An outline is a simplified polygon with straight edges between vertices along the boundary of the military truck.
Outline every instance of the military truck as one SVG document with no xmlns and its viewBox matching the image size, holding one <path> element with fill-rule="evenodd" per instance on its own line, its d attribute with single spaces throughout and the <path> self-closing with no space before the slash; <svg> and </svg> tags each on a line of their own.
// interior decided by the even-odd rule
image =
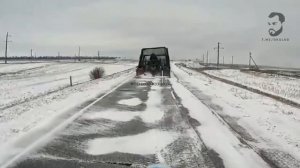
<svg viewBox="0 0 300 168">
<path fill-rule="evenodd" d="M 139 59 L 139 63 L 136 70 L 136 75 L 138 76 L 149 73 L 153 76 L 169 76 L 170 78 L 170 61 L 169 57 L 168 48 L 164 47 L 155 47 L 153 48 L 143 48 L 141 51 L 141 53 Z"/>
</svg>

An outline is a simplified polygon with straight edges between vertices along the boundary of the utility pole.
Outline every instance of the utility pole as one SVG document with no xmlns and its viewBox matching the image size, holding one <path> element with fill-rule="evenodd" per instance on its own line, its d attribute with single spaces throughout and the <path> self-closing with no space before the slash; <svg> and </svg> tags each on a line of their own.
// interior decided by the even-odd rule
<svg viewBox="0 0 300 168">
<path fill-rule="evenodd" d="M 58 57 L 60 57 L 60 52 L 58 52 Z"/>
<path fill-rule="evenodd" d="M 217 46 L 218 51 L 216 52 L 218 52 L 217 59 L 217 67 L 219 67 L 219 52 L 220 46 L 220 42 L 218 42 L 218 48 Z"/>
<path fill-rule="evenodd" d="M 100 51 L 98 49 L 98 57 L 100 60 Z"/>
<path fill-rule="evenodd" d="M 7 54 L 8 50 L 7 52 L 8 48 L 8 42 L 12 42 L 10 41 L 8 41 L 8 40 L 9 35 L 7 31 L 6 37 L 6 41 L 4 42 L 6 42 L 5 49 L 5 64 L 7 64 Z"/>
<path fill-rule="evenodd" d="M 32 63 L 33 56 L 32 52 L 33 54 L 33 49 L 30 49 L 30 59 Z"/>
<path fill-rule="evenodd" d="M 233 67 L 233 55 L 232 57 L 232 63 L 231 63 Z"/>
<path fill-rule="evenodd" d="M 218 50 L 223 49 L 225 48 L 220 48 L 220 42 L 218 42 L 218 44 L 217 48 L 213 48 L 216 49 L 217 49 L 217 68 L 219 68 L 219 55 L 220 51 Z"/>
<path fill-rule="evenodd" d="M 78 59 L 80 62 L 80 47 L 79 45 L 78 55 Z"/>
<path fill-rule="evenodd" d="M 249 69 L 251 64 L 251 59 L 254 64 L 256 69 L 260 69 L 259 68 L 253 58 L 251 54 L 251 53 L 250 51 L 250 56 L 249 65 Z"/>
<path fill-rule="evenodd" d="M 251 52 L 249 52 L 249 69 L 251 69 Z"/>
<path fill-rule="evenodd" d="M 208 66 L 209 60 L 208 51 L 207 49 L 206 60 L 208 62 L 206 62 Z"/>
<path fill-rule="evenodd" d="M 203 53 L 202 61 L 204 65 L 205 61 L 205 58 L 203 57 L 205 57 Z"/>
</svg>

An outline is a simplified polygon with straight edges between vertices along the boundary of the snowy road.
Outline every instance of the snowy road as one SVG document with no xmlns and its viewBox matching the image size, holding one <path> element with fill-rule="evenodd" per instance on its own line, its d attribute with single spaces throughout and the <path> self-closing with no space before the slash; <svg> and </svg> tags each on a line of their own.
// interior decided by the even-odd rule
<svg viewBox="0 0 300 168">
<path fill-rule="evenodd" d="M 110 168 L 119 167 L 146 167 L 152 164 L 162 163 L 177 168 L 199 168 L 230 167 L 228 168 L 300 167 L 300 110 L 239 88 L 217 81 L 212 80 L 194 71 L 187 73 L 173 64 L 172 69 L 172 77 L 165 80 L 162 85 L 160 78 L 130 78 L 118 81 L 119 85 L 79 107 L 62 116 L 54 127 L 36 139 L 29 139 L 30 144 L 22 147 L 22 152 L 6 162 L 8 167 L 24 168 L 55 167 L 106 167 Z"/>
</svg>

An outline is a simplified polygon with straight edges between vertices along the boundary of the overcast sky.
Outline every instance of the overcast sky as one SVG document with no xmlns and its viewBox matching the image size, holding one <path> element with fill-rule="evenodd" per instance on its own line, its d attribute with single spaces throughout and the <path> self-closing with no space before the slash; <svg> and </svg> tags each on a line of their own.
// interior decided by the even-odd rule
<svg viewBox="0 0 300 168">
<path fill-rule="evenodd" d="M 63 55 L 74 55 L 81 45 L 81 55 L 97 55 L 97 50 L 101 50 L 101 55 L 120 56 L 128 58 L 138 58 L 141 48 L 148 47 L 165 46 L 169 48 L 170 57 L 177 59 L 183 58 L 202 59 L 202 55 L 208 50 L 210 61 L 216 61 L 217 52 L 213 48 L 217 46 L 217 42 L 221 42 L 222 47 L 221 56 L 225 56 L 225 62 L 230 62 L 233 55 L 235 62 L 247 64 L 250 50 L 258 64 L 275 65 L 290 67 L 300 67 L 300 53 L 299 49 L 300 39 L 300 0 L 294 0 L 199 0 L 91 0 L 0 0 L 0 36 L 1 40 L 0 47 L 0 55 L 4 55 L 5 37 L 7 30 L 11 35 L 12 43 L 9 44 L 9 55 L 30 55 L 30 49 L 33 48 L 37 55 L 57 55 L 58 51 Z M 269 38 L 268 29 L 268 15 L 273 11 L 282 13 L 286 16 L 286 21 L 283 26 L 283 31 L 277 38 L 289 38 L 290 42 L 262 42 L 261 37 Z"/>
</svg>

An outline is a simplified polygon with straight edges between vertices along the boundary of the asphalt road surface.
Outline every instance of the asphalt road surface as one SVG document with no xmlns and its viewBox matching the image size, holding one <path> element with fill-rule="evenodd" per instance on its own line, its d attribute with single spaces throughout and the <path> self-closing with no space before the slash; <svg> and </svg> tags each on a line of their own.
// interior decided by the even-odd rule
<svg viewBox="0 0 300 168">
<path fill-rule="evenodd" d="M 181 105 L 180 100 L 173 91 L 167 80 L 162 84 L 160 79 L 133 79 L 118 88 L 90 107 L 79 117 L 63 129 L 50 138 L 48 142 L 41 146 L 29 152 L 10 167 L 17 168 L 49 168 L 58 167 L 62 168 L 77 167 L 117 168 L 126 167 L 146 167 L 150 165 L 159 163 L 162 157 L 168 163 L 175 163 L 176 167 L 224 167 L 222 161 L 214 151 L 205 147 L 194 127 L 199 126 L 199 123 L 188 115 L 188 111 Z M 91 147 L 91 141 L 98 139 L 116 138 L 125 137 L 135 139 L 135 136 L 139 139 L 130 146 L 117 146 L 115 150 L 105 152 L 101 151 L 101 147 Z M 162 149 L 158 149 L 160 153 L 153 151 L 143 153 L 143 148 L 162 143 L 169 137 L 175 137 L 170 143 Z M 135 104 L 130 102 L 126 104 L 126 100 L 134 100 L 134 98 L 142 102 Z M 100 113 L 106 114 L 109 112 L 113 114 L 106 117 Z M 152 136 L 150 143 L 147 136 Z M 132 114 L 133 118 L 125 119 Z M 124 148 L 129 148 L 128 151 L 122 150 Z M 110 147 L 104 144 L 105 149 Z M 99 113 L 102 117 L 96 117 Z M 100 153 L 96 148 L 100 148 Z M 124 111 L 124 117 L 121 115 Z M 122 105 L 122 100 L 125 101 Z"/>
</svg>

